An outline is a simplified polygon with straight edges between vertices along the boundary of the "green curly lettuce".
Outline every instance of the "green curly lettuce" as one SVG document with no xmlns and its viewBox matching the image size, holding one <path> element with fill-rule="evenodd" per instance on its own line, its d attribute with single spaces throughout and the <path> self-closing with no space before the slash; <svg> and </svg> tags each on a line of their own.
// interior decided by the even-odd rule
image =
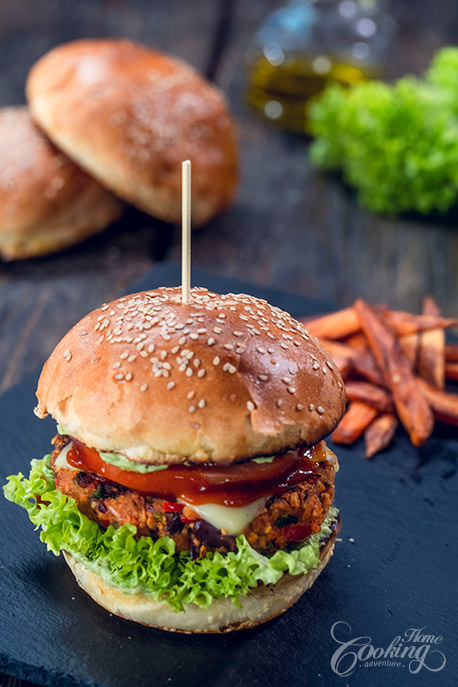
<svg viewBox="0 0 458 687">
<path fill-rule="evenodd" d="M 174 611 L 182 611 L 184 603 L 192 603 L 207 609 L 215 599 L 230 598 L 239 606 L 241 598 L 261 582 L 265 584 L 277 582 L 285 572 L 296 575 L 318 567 L 320 543 L 329 537 L 332 525 L 338 515 L 337 508 L 330 509 L 319 533 L 310 536 L 299 549 L 291 551 L 278 551 L 269 559 L 252 549 L 244 536 L 237 537 L 237 552 L 207 554 L 205 558 L 192 561 L 188 552 L 176 553 L 174 540 L 166 537 L 154 541 L 148 537 L 135 538 L 136 526 L 126 524 L 117 529 L 111 526 L 104 530 L 77 509 L 75 500 L 57 491 L 48 455 L 41 460 L 32 460 L 29 478 L 25 478 L 21 473 L 9 477 L 3 491 L 7 499 L 25 508 L 32 523 L 41 529 L 40 538 L 56 556 L 65 549 L 89 569 L 97 573 L 109 584 L 127 593 L 144 593 L 159 601 L 166 601 Z"/>
<path fill-rule="evenodd" d="M 359 202 L 370 210 L 391 215 L 412 211 L 426 214 L 434 210 L 445 212 L 456 202 L 458 195 L 458 87 L 456 77 L 458 62 L 458 48 L 446 48 L 438 53 L 424 79 L 404 77 L 392 85 L 373 81 L 358 84 L 347 90 L 335 85 L 330 87 L 311 104 L 309 130 L 316 139 L 310 149 L 310 159 L 315 166 L 328 171 L 340 171 L 347 182 L 357 189 Z"/>
</svg>

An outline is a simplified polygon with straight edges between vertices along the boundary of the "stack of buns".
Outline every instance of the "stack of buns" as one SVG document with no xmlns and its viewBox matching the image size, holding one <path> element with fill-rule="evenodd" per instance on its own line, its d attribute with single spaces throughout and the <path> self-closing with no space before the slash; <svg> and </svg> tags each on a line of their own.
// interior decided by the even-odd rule
<svg viewBox="0 0 458 687">
<path fill-rule="evenodd" d="M 193 165 L 192 208 L 193 226 L 200 226 L 228 207 L 233 198 L 237 181 L 237 147 L 233 120 L 223 95 L 192 68 L 183 62 L 126 40 L 102 39 L 75 41 L 55 48 L 38 60 L 29 73 L 25 90 L 29 106 L 0 109 L 0 256 L 6 260 L 35 256 L 61 249 L 103 229 L 119 217 L 126 201 L 161 220 L 176 223 L 181 219 L 181 160 L 190 159 Z"/>
</svg>

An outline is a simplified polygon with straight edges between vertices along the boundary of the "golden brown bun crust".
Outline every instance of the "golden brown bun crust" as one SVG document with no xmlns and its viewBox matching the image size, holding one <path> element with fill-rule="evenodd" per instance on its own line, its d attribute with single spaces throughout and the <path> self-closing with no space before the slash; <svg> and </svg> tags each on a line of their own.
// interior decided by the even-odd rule
<svg viewBox="0 0 458 687">
<path fill-rule="evenodd" d="M 26 107 L 0 108 L 0 255 L 7 260 L 34 256 L 58 250 L 77 242 L 103 229 L 121 215 L 123 205 L 115 197 L 58 150 L 32 122 Z"/>
<path fill-rule="evenodd" d="M 242 608 L 236 607 L 230 599 L 217 600 L 206 610 L 192 604 L 185 604 L 185 612 L 175 613 L 166 602 L 158 602 L 143 594 L 127 594 L 116 588 L 110 586 L 97 574 L 89 570 L 68 553 L 64 552 L 64 556 L 80 587 L 91 596 L 94 601 L 110 612 L 129 620 L 168 631 L 187 633 L 220 633 L 251 628 L 274 618 L 288 610 L 313 584 L 329 561 L 333 553 L 336 534 L 335 532 L 320 553 L 320 562 L 317 568 L 304 574 L 294 576 L 286 574 L 274 585 L 261 585 L 241 599 Z"/>
<path fill-rule="evenodd" d="M 170 222 L 179 222 L 181 215 L 181 162 L 189 158 L 192 162 L 192 209 L 194 226 L 202 224 L 229 205 L 233 197 L 237 180 L 237 153 L 233 121 L 222 94 L 185 63 L 126 40 L 103 39 L 74 41 L 55 48 L 37 62 L 29 74 L 26 91 L 32 115 L 55 143 L 80 165 L 121 197 L 154 216 Z"/>
<path fill-rule="evenodd" d="M 202 289 L 192 289 L 190 305 L 182 305 L 180 288 L 161 288 L 124 297 L 94 311 L 81 320 L 59 343 L 45 365 L 39 381 L 37 414 L 42 417 L 49 413 L 74 437 L 99 450 L 120 452 L 136 462 L 167 463 L 191 461 L 231 462 L 258 455 L 270 455 L 302 443 L 315 444 L 335 427 L 344 411 L 345 393 L 341 377 L 333 361 L 303 326 L 288 314 L 262 300 L 242 294 L 217 295 Z"/>
</svg>

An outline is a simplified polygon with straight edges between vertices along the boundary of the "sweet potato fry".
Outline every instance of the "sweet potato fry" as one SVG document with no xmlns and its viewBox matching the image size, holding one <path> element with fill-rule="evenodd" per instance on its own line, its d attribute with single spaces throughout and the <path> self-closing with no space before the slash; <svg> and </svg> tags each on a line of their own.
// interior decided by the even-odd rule
<svg viewBox="0 0 458 687">
<path fill-rule="evenodd" d="M 445 356 L 446 362 L 458 362 L 458 345 L 446 345 L 445 348 Z"/>
<path fill-rule="evenodd" d="M 349 405 L 345 414 L 331 436 L 336 443 L 350 444 L 360 437 L 366 428 L 374 419 L 377 415 L 377 410 L 365 403 L 358 401 L 352 401 Z"/>
<path fill-rule="evenodd" d="M 447 379 L 458 381 L 458 362 L 447 362 L 445 365 L 445 375 Z"/>
<path fill-rule="evenodd" d="M 423 332 L 420 337 L 420 345 L 418 355 L 418 370 L 419 376 L 435 387 L 443 390 L 445 383 L 445 333 L 443 328 L 436 328 Z M 423 315 L 439 317 L 441 314 L 437 304 L 431 296 L 425 298 L 423 308 Z"/>
<path fill-rule="evenodd" d="M 384 379 L 370 351 L 365 352 L 367 353 L 362 353 L 352 361 L 352 366 L 354 370 L 358 375 L 372 383 L 379 386 L 385 386 Z"/>
<path fill-rule="evenodd" d="M 389 326 L 395 331 L 398 336 L 408 335 L 420 331 L 424 331 L 436 328 L 448 328 L 458 326 L 458 319 L 446 318 L 428 315 L 414 315 L 408 312 L 400 311 L 387 310 L 384 315 L 384 319 Z"/>
<path fill-rule="evenodd" d="M 338 355 L 352 359 L 358 356 L 358 352 L 353 349 L 345 343 L 333 340 L 326 339 L 324 338 L 320 338 L 320 343 L 326 350 L 331 356 Z"/>
<path fill-rule="evenodd" d="M 320 339 L 320 343 L 334 360 L 343 378 L 346 378 L 352 369 L 352 362 L 358 355 L 358 353 L 346 345 L 339 342 L 326 339 Z"/>
<path fill-rule="evenodd" d="M 458 426 L 458 395 L 449 393 L 441 390 L 436 389 L 420 378 L 417 380 L 422 392 L 433 410 L 435 418 L 443 422 L 457 426 Z"/>
<path fill-rule="evenodd" d="M 355 333 L 360 329 L 360 325 L 358 317 L 353 307 L 349 307 L 333 313 L 312 319 L 301 319 L 311 334 L 320 339 L 340 339 Z"/>
<path fill-rule="evenodd" d="M 411 363 L 413 368 L 416 367 L 420 343 L 420 335 L 416 333 L 404 335 L 399 337 L 399 341 L 404 352 L 408 358 Z"/>
<path fill-rule="evenodd" d="M 378 386 L 365 382 L 348 380 L 345 385 L 347 397 L 350 401 L 361 401 L 370 405 L 380 411 L 385 413 L 389 412 L 393 412 L 393 403 L 390 394 L 384 389 Z"/>
<path fill-rule="evenodd" d="M 363 352 L 367 351 L 368 347 L 367 341 L 364 335 L 360 332 L 347 337 L 344 341 L 345 344 L 351 348 L 357 350 L 355 351 Z"/>
<path fill-rule="evenodd" d="M 364 435 L 365 439 L 366 455 L 367 458 L 372 458 L 375 454 L 388 446 L 392 439 L 398 425 L 397 417 L 392 413 L 386 413 L 376 418 L 367 428 Z"/>
<path fill-rule="evenodd" d="M 355 302 L 355 307 L 361 322 L 362 327 L 387 386 L 391 390 L 399 418 L 409 434 L 413 444 L 419 446 L 425 442 L 433 430 L 434 420 L 432 412 L 414 377 L 411 364 L 402 349 L 393 331 L 371 307 L 364 301 L 360 299 Z"/>
</svg>

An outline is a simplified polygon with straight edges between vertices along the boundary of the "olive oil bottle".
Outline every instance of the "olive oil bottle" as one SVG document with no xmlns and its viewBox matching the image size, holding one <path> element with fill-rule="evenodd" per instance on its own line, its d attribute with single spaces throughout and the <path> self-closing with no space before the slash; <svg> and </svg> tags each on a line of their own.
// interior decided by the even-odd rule
<svg viewBox="0 0 458 687">
<path fill-rule="evenodd" d="M 290 0 L 288 4 L 274 11 L 265 18 L 253 38 L 247 57 L 248 70 L 247 97 L 248 103 L 267 120 L 289 130 L 304 133 L 307 126 L 307 109 L 311 98 L 321 91 L 331 82 L 349 86 L 368 79 L 381 77 L 385 61 L 390 52 L 396 24 L 386 10 L 387 0 Z"/>
</svg>

